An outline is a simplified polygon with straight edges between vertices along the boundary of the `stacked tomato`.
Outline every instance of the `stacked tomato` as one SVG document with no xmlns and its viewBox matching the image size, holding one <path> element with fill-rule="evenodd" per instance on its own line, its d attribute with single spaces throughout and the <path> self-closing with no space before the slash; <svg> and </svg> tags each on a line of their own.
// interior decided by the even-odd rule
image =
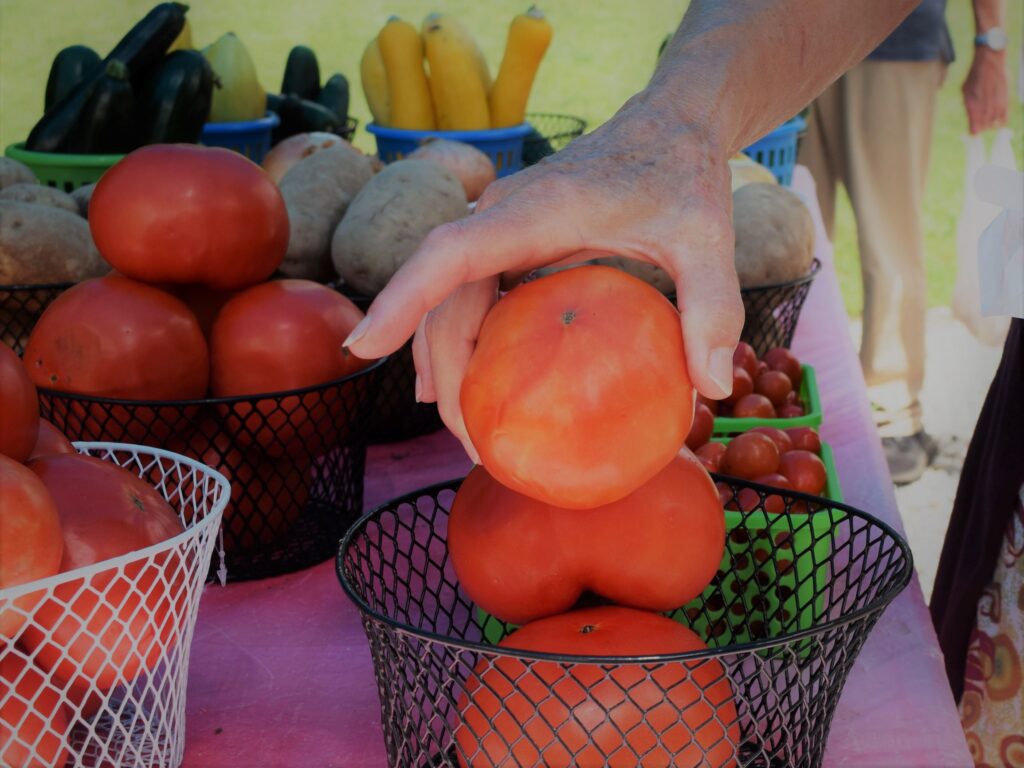
<svg viewBox="0 0 1024 768">
<path fill-rule="evenodd" d="M 341 346 L 363 314 L 349 300 L 321 284 L 300 280 L 267 281 L 281 263 L 288 245 L 289 227 L 285 205 L 276 185 L 259 166 L 229 150 L 186 145 L 152 145 L 134 152 L 108 171 L 97 185 L 90 204 L 90 227 L 99 251 L 117 272 L 76 285 L 56 299 L 41 317 L 27 344 L 23 362 L 37 386 L 93 398 L 65 402 L 67 423 L 88 437 L 159 444 L 211 464 L 234 480 L 234 502 L 224 514 L 229 537 L 246 529 L 245 516 L 253 513 L 269 520 L 278 510 L 277 497 L 300 503 L 313 457 L 303 464 L 295 457 L 328 452 L 340 435 L 336 425 L 348 404 L 339 394 L 305 393 L 283 398 L 242 399 L 206 409 L 181 403 L 207 397 L 253 396 L 314 387 L 343 377 L 367 365 Z M 137 402 L 131 407 L 95 401 L 96 396 Z"/>
<path fill-rule="evenodd" d="M 66 737 L 75 704 L 85 715 L 97 696 L 120 684 L 130 684 L 141 673 L 153 667 L 172 641 L 180 612 L 181 566 L 170 558 L 153 559 L 99 571 L 55 586 L 0 600 L 0 640 L 6 649 L 0 659 L 0 765 L 63 765 L 67 758 Z M 37 393 L 20 360 L 10 348 L 0 344 L 0 519 L 0 589 L 15 587 L 124 555 L 167 540 L 184 530 L 180 518 L 156 490 L 135 475 L 109 462 L 77 454 L 65 436 L 39 416 Z"/>
<path fill-rule="evenodd" d="M 702 650 L 705 644 L 693 631 L 657 613 L 680 607 L 703 592 L 720 566 L 725 541 L 724 512 L 711 477 L 683 445 L 693 414 L 694 392 L 687 373 L 678 312 L 657 291 L 619 270 L 587 265 L 521 285 L 499 300 L 484 322 L 462 386 L 461 404 L 467 430 L 481 457 L 457 493 L 449 518 L 448 541 L 452 562 L 464 591 L 481 609 L 509 624 L 523 625 L 499 643 L 502 647 L 567 655 L 644 656 Z M 462 722 L 455 736 L 464 762 L 471 765 L 727 765 L 734 761 L 738 735 L 737 715 L 728 678 L 717 660 L 640 667 L 627 664 L 609 669 L 587 664 L 530 663 L 505 655 L 479 664 L 460 704 Z M 595 595 L 610 606 L 578 609 Z"/>
</svg>

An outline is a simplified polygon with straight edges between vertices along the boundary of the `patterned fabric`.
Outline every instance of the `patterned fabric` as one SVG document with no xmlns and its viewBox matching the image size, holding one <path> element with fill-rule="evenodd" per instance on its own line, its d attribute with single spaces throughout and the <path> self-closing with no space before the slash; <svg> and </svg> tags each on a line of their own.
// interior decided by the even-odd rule
<svg viewBox="0 0 1024 768">
<path fill-rule="evenodd" d="M 969 642 L 960 715 L 972 756 L 978 768 L 1024 768 L 1024 488 L 1022 496 L 1008 526 L 992 582 L 984 591 L 978 605 L 976 624 Z"/>
</svg>

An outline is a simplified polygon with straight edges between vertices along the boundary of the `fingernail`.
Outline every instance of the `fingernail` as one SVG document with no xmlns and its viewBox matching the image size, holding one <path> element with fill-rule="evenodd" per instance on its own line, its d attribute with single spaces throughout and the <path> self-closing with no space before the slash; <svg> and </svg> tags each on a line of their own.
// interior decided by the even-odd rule
<svg viewBox="0 0 1024 768">
<path fill-rule="evenodd" d="M 708 375 L 721 390 L 723 396 L 728 396 L 732 391 L 733 357 L 733 350 L 725 347 L 719 347 L 711 351 L 708 358 Z"/>
<path fill-rule="evenodd" d="M 474 465 L 480 465 L 481 461 L 478 453 L 475 448 L 472 444 L 466 444 L 465 447 L 468 455 Z"/>
<path fill-rule="evenodd" d="M 367 314 L 355 327 L 344 341 L 342 346 L 347 348 L 362 338 L 370 327 L 371 317 Z"/>
<path fill-rule="evenodd" d="M 422 384 L 421 379 L 419 374 L 415 374 L 414 391 L 414 397 L 416 402 L 418 403 L 422 402 Z"/>
</svg>

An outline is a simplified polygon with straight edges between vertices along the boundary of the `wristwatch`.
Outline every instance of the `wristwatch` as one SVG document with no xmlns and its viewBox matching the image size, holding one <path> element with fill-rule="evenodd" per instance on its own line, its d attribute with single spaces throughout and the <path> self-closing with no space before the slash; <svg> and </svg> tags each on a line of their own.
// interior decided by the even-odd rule
<svg viewBox="0 0 1024 768">
<path fill-rule="evenodd" d="M 1007 43 L 1007 36 L 1004 30 L 999 27 L 993 27 L 974 37 L 974 42 L 975 46 L 984 46 L 996 51 L 1001 51 L 1005 50 Z"/>
</svg>

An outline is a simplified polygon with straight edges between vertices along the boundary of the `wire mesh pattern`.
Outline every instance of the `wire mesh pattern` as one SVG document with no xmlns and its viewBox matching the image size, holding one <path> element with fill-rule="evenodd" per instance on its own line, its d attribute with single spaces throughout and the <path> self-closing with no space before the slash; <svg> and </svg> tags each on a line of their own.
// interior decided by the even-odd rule
<svg viewBox="0 0 1024 768">
<path fill-rule="evenodd" d="M 732 490 L 730 505 L 738 504 L 742 492 L 744 512 L 729 513 L 727 561 L 706 592 L 690 604 L 665 614 L 703 635 L 709 650 L 669 656 L 601 658 L 528 653 L 494 646 L 515 628 L 482 614 L 461 589 L 446 550 L 448 515 L 459 481 L 441 484 L 392 501 L 359 520 L 343 541 L 336 560 L 340 582 L 361 612 L 373 659 L 381 704 L 385 745 L 391 766 L 692 766 L 763 768 L 820 765 L 834 711 L 849 670 L 880 613 L 911 579 L 912 561 L 908 547 L 889 527 L 852 507 L 716 475 Z M 764 505 L 772 495 L 784 498 L 784 512 L 767 513 Z M 759 501 L 750 507 L 750 491 Z"/>
<path fill-rule="evenodd" d="M 745 321 L 740 339 L 751 345 L 759 357 L 774 347 L 790 347 L 804 302 L 810 289 L 811 283 L 821 267 L 820 260 L 814 259 L 809 272 L 806 276 L 784 283 L 740 290 L 745 312 Z"/>
<path fill-rule="evenodd" d="M 220 471 L 231 482 L 232 492 L 223 523 L 226 578 L 233 581 L 271 576 L 296 571 L 331 558 L 341 537 L 362 512 L 366 443 L 367 408 L 372 381 L 381 363 L 327 384 L 270 395 L 164 402 L 143 402 L 85 396 L 40 389 L 40 413 L 73 439 L 128 441 L 159 446 L 189 456 Z"/>
<path fill-rule="evenodd" d="M 106 443 L 78 443 L 78 451 L 115 463 L 151 482 L 177 512 L 186 530 L 179 535 L 143 550 L 16 587 L 0 589 L 0 618 L 5 646 L 0 661 L 0 766 L 148 767 L 181 765 L 184 751 L 186 687 L 190 647 L 200 599 L 229 492 L 227 481 L 214 471 L 183 456 L 138 446 Z"/>
<path fill-rule="evenodd" d="M 532 128 L 532 132 L 525 137 L 523 151 L 523 166 L 531 166 L 545 157 L 562 149 L 574 139 L 582 135 L 586 128 L 586 121 L 575 116 L 547 113 L 532 113 L 527 115 L 527 121 Z"/>
<path fill-rule="evenodd" d="M 0 285 L 0 340 L 11 348 L 20 356 L 23 352 L 29 336 L 39 318 L 48 305 L 58 296 L 74 284 L 69 282 L 28 285 Z"/>
</svg>

